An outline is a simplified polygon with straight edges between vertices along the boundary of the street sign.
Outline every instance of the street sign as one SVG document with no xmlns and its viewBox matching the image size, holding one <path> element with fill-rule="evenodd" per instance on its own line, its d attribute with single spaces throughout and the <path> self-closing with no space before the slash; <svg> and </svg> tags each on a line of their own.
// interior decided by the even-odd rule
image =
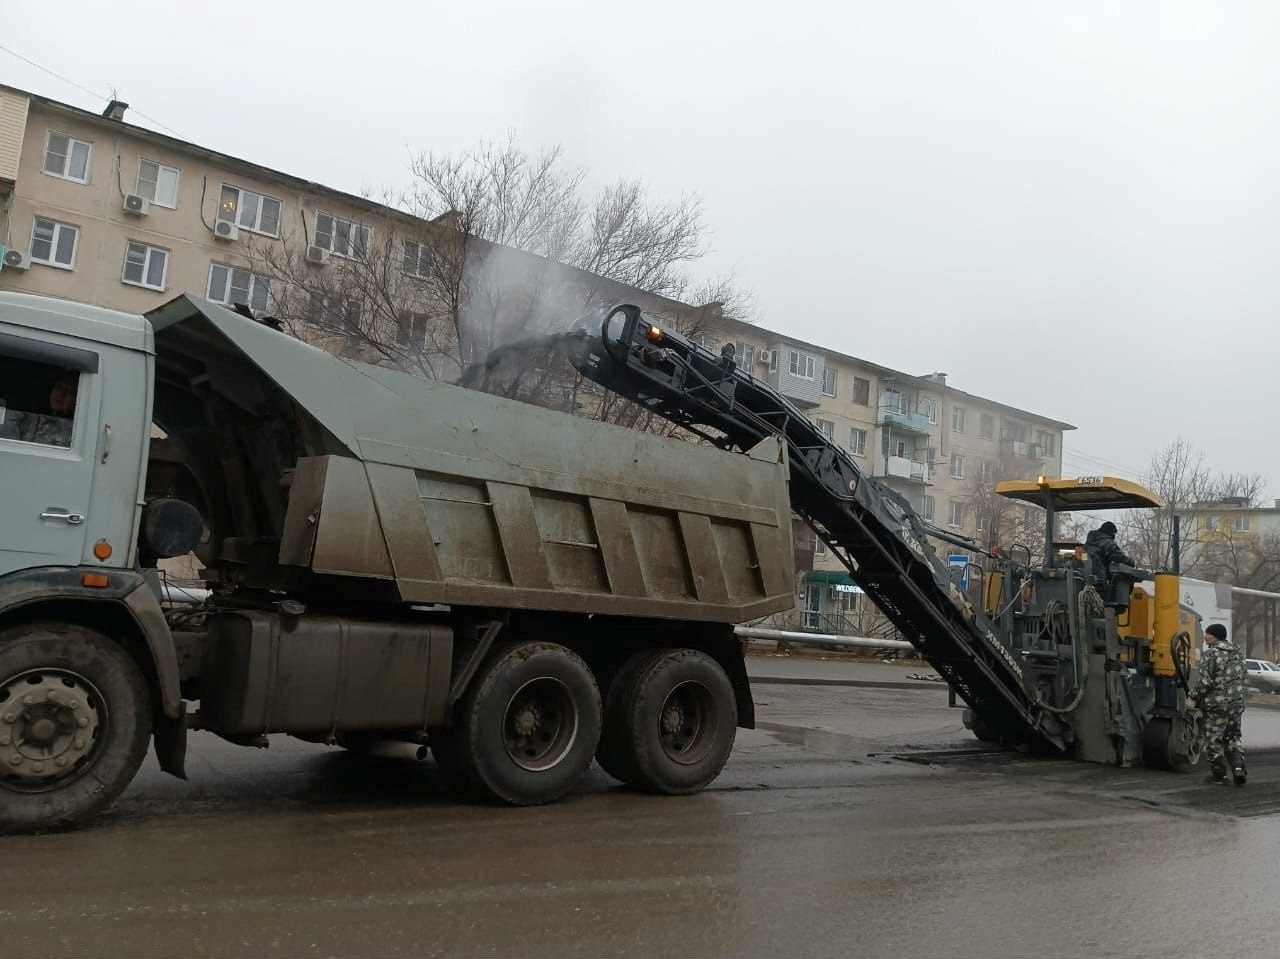
<svg viewBox="0 0 1280 959">
<path fill-rule="evenodd" d="M 970 560 L 968 556 L 964 554 L 949 554 L 947 558 L 948 566 L 953 570 L 957 569 L 960 570 L 959 586 L 962 591 L 968 591 L 970 583 L 969 576 L 970 564 Z"/>
</svg>

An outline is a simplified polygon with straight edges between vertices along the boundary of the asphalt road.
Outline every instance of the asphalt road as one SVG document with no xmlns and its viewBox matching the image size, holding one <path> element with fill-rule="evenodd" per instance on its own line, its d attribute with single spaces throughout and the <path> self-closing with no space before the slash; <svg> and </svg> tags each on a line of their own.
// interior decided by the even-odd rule
<svg viewBox="0 0 1280 959">
<path fill-rule="evenodd" d="M 1273 881 L 1280 839 L 1280 751 L 1252 751 L 1253 781 L 1245 788 L 1202 786 L 1200 777 L 1037 761 L 975 749 L 938 690 L 758 685 L 762 729 L 742 732 L 734 757 L 713 790 L 678 800 L 630 794 L 597 770 L 572 799 L 549 808 L 513 809 L 455 804 L 439 793 L 434 767 L 379 762 L 278 737 L 266 752 L 237 748 L 206 735 L 194 736 L 188 784 L 161 775 L 149 765 L 118 805 L 93 828 L 73 833 L 0 839 L 0 955 L 1216 955 L 1280 954 Z M 1248 712 L 1246 734 L 1254 745 L 1280 745 L 1280 712 Z"/>
</svg>

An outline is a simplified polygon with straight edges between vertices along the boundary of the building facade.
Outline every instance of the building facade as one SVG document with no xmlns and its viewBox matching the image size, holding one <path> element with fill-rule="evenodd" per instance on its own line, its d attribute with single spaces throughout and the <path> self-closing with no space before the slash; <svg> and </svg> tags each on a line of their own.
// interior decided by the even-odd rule
<svg viewBox="0 0 1280 959">
<path fill-rule="evenodd" d="M 807 411 L 818 428 L 848 451 L 865 471 L 899 491 L 928 522 L 985 548 L 1008 543 L 1008 537 L 1037 542 L 1023 532 L 1041 523 L 1040 510 L 992 496 L 997 481 L 1061 475 L 1063 438 L 1070 424 L 955 388 L 944 374 L 912 375 L 752 325 L 729 322 L 727 332 L 739 362 Z M 860 606 L 860 593 L 844 573 L 844 567 L 811 533 L 804 534 L 813 553 L 810 571 L 798 588 L 798 606 L 788 625 L 808 630 L 851 633 L 866 627 L 869 618 Z M 959 555 L 967 550 L 947 547 Z"/>
<path fill-rule="evenodd" d="M 1181 553 L 1184 567 L 1196 569 L 1201 568 L 1230 576 L 1232 582 L 1239 582 L 1242 575 L 1248 575 L 1265 555 L 1273 555 L 1280 546 L 1280 500 L 1274 500 L 1272 505 L 1256 506 L 1247 497 L 1227 497 L 1218 500 L 1197 503 L 1189 509 L 1180 511 L 1182 544 Z"/>
<path fill-rule="evenodd" d="M 13 88 L 0 86 L 0 288 L 61 297 L 142 314 L 185 292 L 274 313 L 287 295 L 302 299 L 294 313 L 311 326 L 299 333 L 322 346 L 379 361 L 379 356 L 343 340 L 367 324 L 370 305 L 326 280 L 380 249 L 394 266 L 403 306 L 391 310 L 389 343 L 423 347 L 425 316 L 411 301 L 428 267 L 428 253 L 443 225 L 125 122 L 126 105 L 115 101 L 100 115 Z M 698 336 L 709 347 L 733 341 L 739 363 L 799 405 L 870 474 L 898 489 L 926 519 L 943 529 L 983 542 L 999 533 L 1000 517 L 991 515 L 989 490 L 997 479 L 1061 474 L 1063 434 L 1071 425 L 956 389 L 942 373 L 916 376 L 718 315 L 715 305 L 688 307 L 601 281 L 610 296 L 632 298 L 648 308 L 674 310 L 701 317 Z M 858 598 L 837 560 L 805 533 L 797 551 L 808 580 L 798 585 L 799 626 L 848 632 Z M 528 261 L 546 262 L 514 252 L 503 268 L 522 270 Z M 583 285 L 581 273 L 564 267 L 568 285 Z M 423 364 L 426 375 L 444 375 Z"/>
</svg>

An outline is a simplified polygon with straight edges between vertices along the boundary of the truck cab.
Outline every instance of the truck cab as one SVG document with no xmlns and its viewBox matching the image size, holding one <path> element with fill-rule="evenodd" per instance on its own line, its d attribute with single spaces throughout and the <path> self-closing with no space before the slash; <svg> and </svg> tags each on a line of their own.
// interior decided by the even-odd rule
<svg viewBox="0 0 1280 959">
<path fill-rule="evenodd" d="M 132 566 L 141 508 L 137 493 L 146 468 L 153 380 L 153 334 L 143 318 L 21 294 L 4 294 L 4 307 L 0 314 L 0 472 L 5 492 L 0 504 L 0 524 L 6 532 L 0 543 L 0 575 L 42 568 L 128 569 Z"/>
</svg>

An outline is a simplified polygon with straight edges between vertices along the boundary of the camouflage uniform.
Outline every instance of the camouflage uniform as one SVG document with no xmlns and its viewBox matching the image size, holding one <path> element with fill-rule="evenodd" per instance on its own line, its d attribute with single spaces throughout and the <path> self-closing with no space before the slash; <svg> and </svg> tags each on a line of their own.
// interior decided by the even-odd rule
<svg viewBox="0 0 1280 959">
<path fill-rule="evenodd" d="M 18 414 L 21 418 L 17 425 L 18 438 L 24 441 L 68 449 L 71 445 L 72 431 L 72 419 L 60 416 L 29 413 Z"/>
<path fill-rule="evenodd" d="M 1203 715 L 1206 741 L 1205 749 L 1215 776 L 1226 776 L 1226 758 L 1230 758 L 1232 766 L 1243 770 L 1243 753 L 1241 743 L 1241 719 L 1245 704 L 1247 672 L 1243 656 L 1229 639 L 1219 639 L 1207 648 L 1201 661 L 1198 682 L 1191 695 Z"/>
</svg>

